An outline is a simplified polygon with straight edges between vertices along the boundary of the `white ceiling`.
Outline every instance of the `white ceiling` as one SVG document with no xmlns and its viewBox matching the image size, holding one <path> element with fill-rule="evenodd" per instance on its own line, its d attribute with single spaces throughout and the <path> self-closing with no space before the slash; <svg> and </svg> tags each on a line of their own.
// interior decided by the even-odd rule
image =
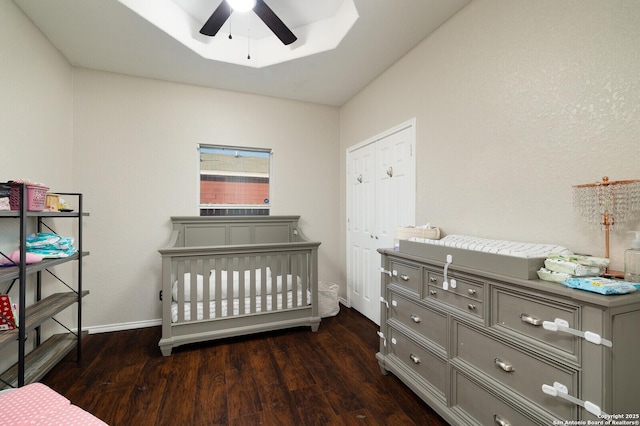
<svg viewBox="0 0 640 426">
<path fill-rule="evenodd" d="M 352 0 L 324 0 L 310 3 L 313 7 L 305 6 L 300 2 L 289 0 L 269 0 L 269 8 L 294 31 L 297 41 L 286 46 L 255 13 L 245 13 L 233 12 L 214 37 L 200 34 L 201 28 L 223 0 L 117 0 L 139 15 L 174 38 L 188 48 L 207 59 L 250 67 L 260 68 L 323 52 L 336 48 L 358 19 L 358 13 Z"/>
<path fill-rule="evenodd" d="M 290 59 L 271 65 L 256 65 L 268 51 L 266 47 L 261 49 L 260 37 L 269 37 L 268 30 L 255 14 L 241 33 L 243 25 L 231 20 L 231 31 L 236 39 L 244 40 L 238 54 L 245 60 L 249 49 L 252 63 L 243 65 L 240 59 L 231 64 L 219 58 L 215 60 L 207 59 L 190 49 L 185 42 L 152 24 L 122 3 L 156 5 L 162 2 L 173 1 L 186 16 L 170 13 L 166 20 L 187 19 L 192 27 L 200 27 L 222 0 L 12 0 L 74 66 L 229 90 L 338 106 L 342 105 L 472 0 L 264 0 L 300 39 L 292 45 L 292 50 L 303 49 L 305 44 L 311 44 L 308 26 L 331 18 L 344 2 L 353 2 L 359 16 L 335 48 Z M 227 37 L 229 30 L 227 22 L 216 38 Z M 312 3 L 313 7 L 299 7 L 302 1 Z M 204 10 L 211 10 L 202 17 L 193 17 Z M 250 29 L 250 39 L 246 39 L 246 28 Z"/>
</svg>

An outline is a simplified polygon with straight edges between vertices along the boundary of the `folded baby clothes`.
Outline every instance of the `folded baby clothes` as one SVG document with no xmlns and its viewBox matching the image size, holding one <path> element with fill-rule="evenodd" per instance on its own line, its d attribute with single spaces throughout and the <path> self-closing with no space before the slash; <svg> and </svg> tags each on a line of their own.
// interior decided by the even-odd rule
<svg viewBox="0 0 640 426">
<path fill-rule="evenodd" d="M 541 280 L 556 282 L 562 282 L 575 277 L 596 277 L 602 275 L 610 263 L 609 259 L 583 255 L 568 254 L 552 252 L 548 254 L 543 267 L 537 272 L 538 276 Z"/>
<path fill-rule="evenodd" d="M 547 257 L 549 259 L 555 259 L 562 260 L 575 263 L 586 266 L 594 266 L 602 268 L 605 268 L 609 266 L 610 262 L 609 258 L 603 258 L 591 256 L 583 255 L 578 255 L 555 253 L 549 253 Z"/>
<path fill-rule="evenodd" d="M 589 266 L 574 262 L 560 259 L 547 258 L 544 263 L 546 269 L 551 271 L 569 274 L 575 276 L 599 276 L 602 272 L 602 268 L 598 266 Z"/>
<path fill-rule="evenodd" d="M 70 237 L 62 237 L 53 233 L 39 233 L 28 235 L 26 239 L 26 252 L 37 254 L 45 258 L 62 258 L 72 256 L 78 251 L 73 245 L 74 239 Z"/>
<path fill-rule="evenodd" d="M 567 273 L 551 271 L 543 267 L 538 270 L 537 273 L 539 279 L 547 281 L 556 282 L 560 283 L 573 277 L 573 275 Z"/>
</svg>

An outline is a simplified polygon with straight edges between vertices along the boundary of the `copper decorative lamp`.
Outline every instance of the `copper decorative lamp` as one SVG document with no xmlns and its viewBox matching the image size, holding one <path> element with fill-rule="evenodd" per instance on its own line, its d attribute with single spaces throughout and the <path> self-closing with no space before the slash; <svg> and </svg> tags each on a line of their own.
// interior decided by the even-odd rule
<svg viewBox="0 0 640 426">
<path fill-rule="evenodd" d="M 599 225 L 605 232 L 605 257 L 610 258 L 609 246 L 610 229 L 615 229 L 623 224 L 631 218 L 635 212 L 640 211 L 640 180 L 631 180 L 611 181 L 606 176 L 599 182 L 573 186 L 573 194 L 574 208 L 593 226 Z"/>
</svg>

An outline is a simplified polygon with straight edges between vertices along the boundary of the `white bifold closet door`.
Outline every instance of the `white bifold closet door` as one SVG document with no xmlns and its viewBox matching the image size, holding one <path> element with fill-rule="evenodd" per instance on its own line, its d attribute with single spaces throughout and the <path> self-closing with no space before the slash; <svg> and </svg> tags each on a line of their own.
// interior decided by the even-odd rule
<svg viewBox="0 0 640 426">
<path fill-rule="evenodd" d="M 349 305 L 379 325 L 380 310 L 381 258 L 377 248 L 392 248 L 394 244 L 395 227 L 415 225 L 415 121 L 412 120 L 347 150 L 347 289 Z"/>
</svg>

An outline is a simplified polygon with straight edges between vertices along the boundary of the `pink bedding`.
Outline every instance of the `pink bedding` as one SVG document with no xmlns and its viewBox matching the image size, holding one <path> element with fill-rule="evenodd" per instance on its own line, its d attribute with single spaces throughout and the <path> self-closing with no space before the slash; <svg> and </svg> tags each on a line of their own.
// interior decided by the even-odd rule
<svg viewBox="0 0 640 426">
<path fill-rule="evenodd" d="M 80 426 L 103 425 L 107 424 L 73 404 L 67 399 L 42 383 L 33 383 L 0 395 L 0 425 L 62 425 L 69 426 L 76 425 Z"/>
</svg>

